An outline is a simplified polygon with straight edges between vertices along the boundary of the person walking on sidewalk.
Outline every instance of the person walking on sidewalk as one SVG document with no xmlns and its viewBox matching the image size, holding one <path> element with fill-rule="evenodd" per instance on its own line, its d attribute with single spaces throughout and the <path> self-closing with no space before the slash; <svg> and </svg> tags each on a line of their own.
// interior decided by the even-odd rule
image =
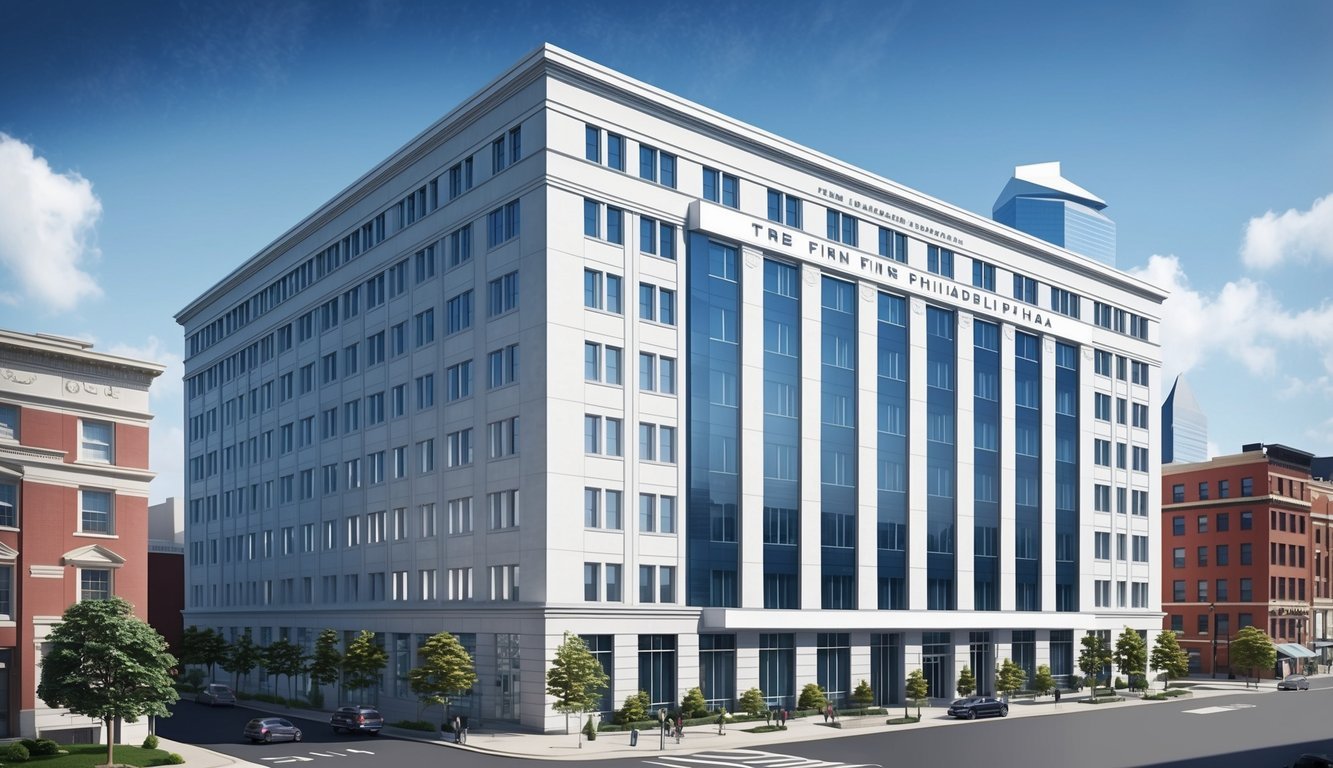
<svg viewBox="0 0 1333 768">
<path fill-rule="evenodd" d="M 461 743 L 461 736 L 462 732 L 460 716 L 456 715 L 452 722 L 452 728 L 454 740 L 455 743 Z"/>
</svg>

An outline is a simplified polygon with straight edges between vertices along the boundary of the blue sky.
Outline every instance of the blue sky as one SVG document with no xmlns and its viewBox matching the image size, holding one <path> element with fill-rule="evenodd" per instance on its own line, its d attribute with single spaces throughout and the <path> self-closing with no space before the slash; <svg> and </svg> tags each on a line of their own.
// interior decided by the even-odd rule
<svg viewBox="0 0 1333 768">
<path fill-rule="evenodd" d="M 171 366 L 154 390 L 153 501 L 181 492 L 181 333 L 172 316 L 188 302 L 435 120 L 544 41 L 985 216 L 1016 164 L 1060 160 L 1066 176 L 1104 199 L 1118 227 L 1119 266 L 1174 292 L 1164 311 L 1164 375 L 1184 371 L 1209 418 L 1213 453 L 1235 453 L 1245 441 L 1281 442 L 1322 455 L 1333 454 L 1333 90 L 1333 4 L 1319 0 L 1279 2 L 727 2 L 511 2 L 500 4 L 312 0 L 308 2 L 85 2 L 0 0 L 0 328 L 92 338 L 101 349 L 145 356 Z"/>
</svg>

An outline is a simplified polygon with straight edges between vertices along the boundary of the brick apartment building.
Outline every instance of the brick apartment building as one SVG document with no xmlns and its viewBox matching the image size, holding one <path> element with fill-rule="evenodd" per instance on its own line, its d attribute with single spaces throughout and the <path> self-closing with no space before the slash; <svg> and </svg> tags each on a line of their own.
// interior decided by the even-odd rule
<svg viewBox="0 0 1333 768">
<path fill-rule="evenodd" d="M 1188 654 L 1192 673 L 1221 675 L 1230 671 L 1228 648 L 1231 637 L 1244 626 L 1253 625 L 1266 629 L 1278 648 L 1278 668 L 1262 672 L 1268 677 L 1300 670 L 1329 646 L 1327 614 L 1333 610 L 1329 592 L 1327 552 L 1331 517 L 1328 483 L 1312 480 L 1312 454 L 1282 445 L 1246 444 L 1240 453 L 1203 462 L 1162 466 L 1162 502 L 1163 606 L 1166 627 L 1175 631 Z"/>
<path fill-rule="evenodd" d="M 46 706 L 37 696 L 42 641 L 72 602 L 118 595 L 133 603 L 137 616 L 147 617 L 149 584 L 147 567 L 149 459 L 149 385 L 164 369 L 159 365 L 92 351 L 90 343 L 39 334 L 33 335 L 0 330 L 0 737 L 49 738 L 68 743 L 99 741 L 100 722 Z M 148 732 L 143 722 L 122 727 L 121 741 L 138 741 Z"/>
</svg>

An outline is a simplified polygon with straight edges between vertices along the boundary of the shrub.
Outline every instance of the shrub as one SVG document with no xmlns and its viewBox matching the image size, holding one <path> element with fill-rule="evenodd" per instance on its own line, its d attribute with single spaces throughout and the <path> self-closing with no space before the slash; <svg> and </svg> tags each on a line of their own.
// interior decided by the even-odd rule
<svg viewBox="0 0 1333 768">
<path fill-rule="evenodd" d="M 799 709 L 806 710 L 820 710 L 824 708 L 827 703 L 826 695 L 822 688 L 816 683 L 808 683 L 803 688 L 799 696 L 797 705 Z"/>
<path fill-rule="evenodd" d="M 184 764 L 185 760 L 179 753 L 174 753 L 169 753 L 165 760 L 167 764 L 174 765 Z"/>
<path fill-rule="evenodd" d="M 50 739 L 38 739 L 29 744 L 30 739 L 22 742 L 29 750 L 30 756 L 52 756 L 60 753 L 60 746 L 54 741 Z"/>
<path fill-rule="evenodd" d="M 765 716 L 768 711 L 768 707 L 761 690 L 756 687 L 752 687 L 743 693 L 739 702 L 741 710 L 747 714 L 753 716 L 761 717 Z"/>
<path fill-rule="evenodd" d="M 145 749 L 153 750 L 158 748 L 159 740 L 155 734 L 148 734 L 143 741 L 142 746 Z"/>
<path fill-rule="evenodd" d="M 708 712 L 706 701 L 700 688 L 695 687 L 688 690 L 683 698 L 681 704 L 681 712 L 684 717 L 704 717 Z"/>
<path fill-rule="evenodd" d="M 430 732 L 436 731 L 437 727 L 433 724 L 427 721 L 416 721 L 402 720 L 389 724 L 393 726 L 410 730 Z"/>
<path fill-rule="evenodd" d="M 851 700 L 863 708 L 870 705 L 874 699 L 874 694 L 873 690 L 866 680 L 862 679 L 851 695 Z"/>
<path fill-rule="evenodd" d="M 582 730 L 585 737 L 590 741 L 596 740 L 597 730 L 594 725 L 593 718 L 589 716 L 585 725 Z"/>
<path fill-rule="evenodd" d="M 640 691 L 627 697 L 621 709 L 615 713 L 615 722 L 622 724 L 648 719 L 648 712 L 651 702 L 646 691 Z"/>
<path fill-rule="evenodd" d="M 1114 690 L 1122 690 L 1126 689 L 1127 685 L 1126 681 L 1120 676 L 1116 676 L 1114 680 Z"/>
<path fill-rule="evenodd" d="M 28 748 L 21 743 L 16 742 L 9 744 L 0 746 L 0 761 L 9 762 L 26 762 L 29 758 L 30 754 Z"/>
</svg>

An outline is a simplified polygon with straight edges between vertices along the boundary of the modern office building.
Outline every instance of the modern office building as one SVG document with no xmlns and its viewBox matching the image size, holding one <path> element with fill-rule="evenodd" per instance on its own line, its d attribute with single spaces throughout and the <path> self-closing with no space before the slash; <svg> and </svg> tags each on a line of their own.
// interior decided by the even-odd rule
<svg viewBox="0 0 1333 768">
<path fill-rule="evenodd" d="M 1313 611 L 1317 600 L 1322 611 L 1333 607 L 1329 589 L 1327 555 L 1329 527 L 1327 501 L 1316 516 L 1311 503 L 1315 490 L 1310 473 L 1312 454 L 1282 445 L 1256 443 L 1244 446 L 1241 453 L 1218 457 L 1203 463 L 1166 465 L 1162 469 L 1162 558 L 1164 562 L 1162 605 L 1167 615 L 1165 627 L 1177 633 L 1181 647 L 1189 653 L 1191 670 L 1209 675 L 1231 672 L 1228 649 L 1231 637 L 1244 626 L 1260 626 L 1274 639 L 1278 652 L 1278 668 L 1260 671 L 1265 677 L 1301 670 L 1320 640 L 1327 637 L 1327 625 L 1315 627 Z"/>
<path fill-rule="evenodd" d="M 1116 263 L 1116 224 L 1101 211 L 1107 206 L 1104 201 L 1062 176 L 1059 161 L 1018 166 L 992 207 L 995 220 L 1069 250 L 1092 258 L 1114 267 Z"/>
<path fill-rule="evenodd" d="M 76 601 L 121 596 L 134 605 L 136 615 L 146 619 L 148 602 L 147 523 L 149 472 L 149 385 L 164 369 L 160 365 L 97 352 L 88 342 L 0 330 L 0 737 L 50 738 L 63 743 L 100 741 L 104 734 L 101 721 L 47 707 L 37 696 L 43 641 L 68 607 Z M 148 733 L 145 723 L 122 725 L 121 741 L 138 743 Z"/>
<path fill-rule="evenodd" d="M 378 703 L 395 718 L 417 711 L 405 679 L 421 640 L 437 630 L 456 632 L 477 661 L 479 683 L 462 707 L 478 717 L 563 729 L 544 694 L 546 669 L 566 629 L 583 636 L 611 675 L 604 710 L 642 688 L 656 706 L 673 706 L 691 686 L 728 707 L 752 685 L 787 707 L 805 683 L 819 682 L 839 702 L 864 678 L 884 702 L 901 702 L 905 674 L 923 667 L 934 697 L 951 697 L 960 669 L 970 665 L 986 692 L 1003 658 L 1069 675 L 1083 633 L 1161 630 L 1158 495 L 1160 290 L 1113 269 L 548 46 L 538 49 L 237 268 L 178 314 L 187 341 L 187 624 L 309 644 L 320 629 L 374 630 L 391 655 Z M 1135 543 L 1111 553 L 1109 537 Z"/>
<path fill-rule="evenodd" d="M 1199 405 L 1182 373 L 1176 379 L 1162 406 L 1162 463 L 1195 463 L 1208 461 L 1208 418 Z"/>
</svg>

